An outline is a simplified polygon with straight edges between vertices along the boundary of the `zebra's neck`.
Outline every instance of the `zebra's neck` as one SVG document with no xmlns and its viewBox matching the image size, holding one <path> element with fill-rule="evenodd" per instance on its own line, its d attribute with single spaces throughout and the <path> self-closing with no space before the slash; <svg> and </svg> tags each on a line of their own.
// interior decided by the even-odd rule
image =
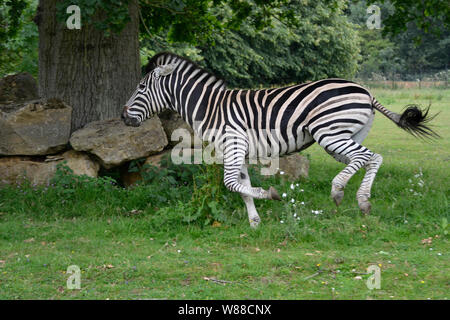
<svg viewBox="0 0 450 320">
<path fill-rule="evenodd" d="M 202 69 L 187 61 L 182 61 L 176 71 L 168 78 L 166 89 L 171 97 L 171 108 L 180 114 L 183 119 L 194 129 L 199 136 L 202 136 L 201 131 L 211 127 L 211 119 L 218 116 L 214 114 L 219 114 L 216 109 L 219 105 L 225 91 L 225 85 L 223 81 L 218 79 L 213 75 Z M 205 122 L 208 118 L 208 123 Z"/>
</svg>

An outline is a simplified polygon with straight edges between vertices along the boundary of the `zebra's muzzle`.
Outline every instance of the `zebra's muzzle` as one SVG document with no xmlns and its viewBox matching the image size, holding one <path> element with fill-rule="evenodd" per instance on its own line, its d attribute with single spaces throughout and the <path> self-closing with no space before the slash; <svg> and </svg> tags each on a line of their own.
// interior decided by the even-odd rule
<svg viewBox="0 0 450 320">
<path fill-rule="evenodd" d="M 125 125 L 135 127 L 139 127 L 141 123 L 138 119 L 134 118 L 125 117 L 123 120 L 124 120 Z"/>
<path fill-rule="evenodd" d="M 121 118 L 127 126 L 139 127 L 141 123 L 139 120 L 140 119 L 129 117 L 127 113 L 128 108 L 129 107 L 125 106 L 123 111 L 121 115 Z"/>
</svg>

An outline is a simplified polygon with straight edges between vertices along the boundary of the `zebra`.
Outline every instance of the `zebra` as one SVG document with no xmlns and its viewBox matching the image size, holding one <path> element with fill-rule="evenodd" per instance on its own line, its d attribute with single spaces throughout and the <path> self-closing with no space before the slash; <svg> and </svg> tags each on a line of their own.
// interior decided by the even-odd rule
<svg viewBox="0 0 450 320">
<path fill-rule="evenodd" d="M 370 198 L 372 185 L 383 159 L 381 155 L 373 152 L 362 145 L 372 125 L 376 109 L 398 126 L 417 137 L 437 137 L 436 133 L 425 124 L 434 118 L 428 115 L 429 107 L 424 110 L 410 104 L 402 114 L 390 111 L 381 105 L 364 86 L 348 80 L 333 78 L 276 88 L 254 90 L 228 89 L 224 81 L 188 59 L 169 52 L 162 52 L 152 57 L 147 64 L 146 74 L 124 107 L 121 117 L 127 126 L 138 126 L 149 117 L 168 108 L 177 112 L 190 125 L 203 141 L 217 143 L 223 147 L 224 184 L 230 191 L 240 193 L 247 209 L 250 226 L 254 228 L 258 226 L 261 220 L 254 204 L 254 198 L 263 199 L 282 200 L 274 187 L 266 189 L 252 186 L 245 161 L 252 143 L 260 142 L 277 147 L 274 156 L 282 156 L 305 149 L 316 142 L 338 161 L 347 165 L 331 182 L 331 196 L 337 206 L 341 205 L 344 195 L 344 189 L 351 177 L 361 168 L 365 168 L 366 172 L 356 195 L 359 207 L 363 214 L 369 214 L 371 210 Z M 252 138 L 247 133 L 251 130 L 257 136 Z"/>
</svg>

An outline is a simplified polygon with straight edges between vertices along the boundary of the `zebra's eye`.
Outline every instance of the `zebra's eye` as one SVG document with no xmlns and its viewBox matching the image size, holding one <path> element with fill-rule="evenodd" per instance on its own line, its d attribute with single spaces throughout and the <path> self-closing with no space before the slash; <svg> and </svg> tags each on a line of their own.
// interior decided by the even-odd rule
<svg viewBox="0 0 450 320">
<path fill-rule="evenodd" d="M 139 84 L 139 88 L 140 90 L 144 90 L 146 88 L 145 84 Z"/>
</svg>

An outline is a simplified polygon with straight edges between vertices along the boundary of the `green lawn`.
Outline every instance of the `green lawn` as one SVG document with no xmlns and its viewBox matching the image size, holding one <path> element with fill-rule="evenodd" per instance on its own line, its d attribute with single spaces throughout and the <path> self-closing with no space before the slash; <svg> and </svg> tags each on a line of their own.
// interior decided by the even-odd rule
<svg viewBox="0 0 450 320">
<path fill-rule="evenodd" d="M 432 113 L 441 112 L 433 122 L 442 139 L 429 143 L 418 140 L 399 129 L 379 113 L 364 145 L 385 158 L 372 189 L 372 215 L 361 216 L 354 196 L 364 173 L 357 173 L 349 183 L 343 203 L 337 210 L 329 196 L 331 179 L 344 167 L 315 145 L 303 152 L 311 157 L 310 177 L 291 190 L 289 182 L 283 182 L 276 178 L 265 179 L 255 176 L 253 182 L 266 187 L 273 184 L 280 194 L 284 192 L 296 200 L 295 206 L 289 202 L 255 201 L 263 222 L 256 231 L 249 228 L 243 203 L 238 195 L 216 191 L 222 188 L 206 185 L 171 186 L 170 182 L 159 176 L 160 181 L 126 190 L 110 184 L 108 179 L 78 183 L 63 175 L 50 188 L 28 186 L 0 188 L 0 299 L 308 299 L 448 299 L 450 286 L 448 222 L 449 218 L 450 110 L 450 90 L 427 89 L 401 90 L 374 89 L 373 93 L 381 103 L 398 113 L 406 104 L 415 103 L 426 106 L 431 102 Z M 203 210 L 196 219 L 196 197 L 206 190 L 213 192 L 220 200 Z M 81 270 L 81 290 L 71 290 L 66 287 L 68 265 L 78 265 Z M 364 273 L 371 264 L 381 268 L 381 288 L 369 290 L 365 284 L 370 275 Z M 321 210 L 321 214 L 314 214 L 311 210 Z"/>
</svg>

